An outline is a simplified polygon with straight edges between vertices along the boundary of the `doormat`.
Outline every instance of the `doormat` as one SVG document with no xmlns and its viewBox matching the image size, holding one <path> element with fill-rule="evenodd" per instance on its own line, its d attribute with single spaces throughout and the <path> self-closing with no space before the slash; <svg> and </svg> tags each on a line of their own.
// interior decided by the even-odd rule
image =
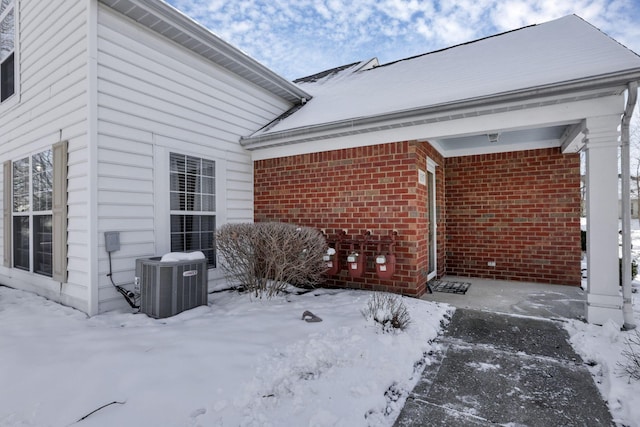
<svg viewBox="0 0 640 427">
<path fill-rule="evenodd" d="M 465 294 L 471 285 L 472 284 L 468 282 L 448 281 L 444 281 L 435 279 L 427 283 L 431 292 L 439 292 L 459 294 Z"/>
</svg>

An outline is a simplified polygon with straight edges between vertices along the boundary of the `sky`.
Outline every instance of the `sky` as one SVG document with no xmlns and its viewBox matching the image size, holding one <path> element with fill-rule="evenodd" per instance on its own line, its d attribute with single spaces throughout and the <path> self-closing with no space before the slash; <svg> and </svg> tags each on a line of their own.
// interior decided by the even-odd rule
<svg viewBox="0 0 640 427">
<path fill-rule="evenodd" d="M 287 79 L 292 80 L 339 66 L 377 57 L 381 64 L 421 54 L 529 25 L 541 23 L 571 14 L 576 14 L 634 51 L 640 54 L 640 0 L 505 0 L 458 0 L 452 1 L 422 0 L 200 0 L 164 0 L 169 3 L 225 40 Z"/>
</svg>

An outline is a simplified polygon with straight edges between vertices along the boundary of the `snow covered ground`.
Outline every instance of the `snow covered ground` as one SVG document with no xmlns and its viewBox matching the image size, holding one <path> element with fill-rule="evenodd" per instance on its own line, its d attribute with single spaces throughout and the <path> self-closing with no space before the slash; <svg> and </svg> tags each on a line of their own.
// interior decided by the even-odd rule
<svg viewBox="0 0 640 427">
<path fill-rule="evenodd" d="M 640 381 L 631 380 L 624 373 L 620 365 L 628 363 L 628 359 L 623 356 L 622 351 L 629 350 L 628 343 L 629 338 L 637 340 L 640 336 L 636 336 L 636 331 L 628 331 L 624 332 L 620 330 L 621 325 L 611 322 L 601 327 L 577 321 L 570 321 L 566 327 L 571 337 L 570 341 L 575 349 L 587 364 L 591 365 L 590 370 L 603 397 L 608 403 L 609 408 L 615 421 L 621 425 L 632 427 L 640 427 Z M 634 218 L 631 223 L 632 258 L 640 263 L 640 222 Z M 632 293 L 635 324 L 640 328 L 640 293 Z M 640 282 L 637 275 L 632 285 L 636 289 L 640 289 Z M 583 286 L 586 290 L 586 280 L 583 278 Z M 585 261 L 582 268 L 586 267 Z"/>
<path fill-rule="evenodd" d="M 609 409 L 615 422 L 622 426 L 640 427 L 640 381 L 632 380 L 622 371 L 620 364 L 624 364 L 629 361 L 622 355 L 622 350 L 628 350 L 627 341 L 630 338 L 636 339 L 636 333 L 632 331 L 620 331 L 620 325 L 611 322 L 603 326 L 590 325 L 576 320 L 567 324 L 566 328 L 570 335 L 570 341 L 576 351 L 590 367 L 589 368 L 604 399 L 608 403 Z M 640 327 L 640 308 L 638 304 L 637 294 L 634 294 L 634 315 L 636 324 Z M 640 347 L 636 347 L 636 351 L 640 354 Z"/>
<path fill-rule="evenodd" d="M 266 302 L 230 292 L 211 294 L 208 307 L 200 307 L 167 319 L 154 320 L 142 314 L 113 312 L 89 318 L 80 312 L 26 292 L 0 287 L 0 426 L 330 426 L 391 426 L 425 365 L 431 363 L 429 352 L 437 345 L 432 343 L 452 307 L 404 297 L 413 322 L 405 332 L 384 334 L 361 314 L 372 293 L 344 290 L 319 290 L 301 295 L 285 295 Z M 628 361 L 622 354 L 635 332 L 620 332 L 620 325 L 612 323 L 599 327 L 572 320 L 567 325 L 573 346 L 588 364 L 616 422 L 622 425 L 640 427 L 640 382 L 629 381 L 618 365 Z M 640 257 L 640 222 L 632 223 L 633 257 Z M 307 323 L 300 318 L 306 309 L 324 319 L 318 323 Z M 634 295 L 635 322 L 640 328 L 640 293 Z"/>
<path fill-rule="evenodd" d="M 114 312 L 88 318 L 82 313 L 28 293 L 0 286 L 0 426 L 329 426 L 391 426 L 425 364 L 431 363 L 428 355 L 450 307 L 409 298 L 402 299 L 410 312 L 412 323 L 404 333 L 384 334 L 361 314 L 371 296 L 369 292 L 341 290 L 319 290 L 303 295 L 288 295 L 269 300 L 251 300 L 248 295 L 226 292 L 209 295 L 209 304 L 166 319 L 154 320 L 143 314 Z M 324 319 L 317 324 L 300 320 L 305 309 Z"/>
</svg>

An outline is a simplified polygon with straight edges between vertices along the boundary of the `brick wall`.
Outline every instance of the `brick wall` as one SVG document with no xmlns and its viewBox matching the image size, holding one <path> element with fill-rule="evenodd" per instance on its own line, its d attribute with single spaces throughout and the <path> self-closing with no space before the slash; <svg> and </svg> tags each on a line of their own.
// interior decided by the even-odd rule
<svg viewBox="0 0 640 427">
<path fill-rule="evenodd" d="M 460 157 L 446 159 L 446 205 L 447 237 L 446 274 L 573 285 L 580 285 L 580 163 L 578 154 L 563 155 L 558 148 Z M 488 267 L 488 261 L 496 261 L 496 267 Z"/>
<path fill-rule="evenodd" d="M 346 253 L 342 254 L 343 267 L 338 275 L 328 277 L 328 285 L 385 290 L 411 295 L 421 295 L 424 291 L 424 279 L 420 273 L 424 254 L 417 254 L 424 247 L 425 217 L 426 206 L 421 189 L 417 191 L 418 183 L 417 162 L 423 162 L 429 144 L 419 143 L 400 142 L 386 144 L 257 161 L 254 165 L 255 203 L 255 221 L 283 221 L 325 230 L 332 242 L 341 230 L 347 230 L 347 239 L 360 239 L 367 229 L 372 231 L 372 240 L 388 236 L 391 230 L 398 232 L 396 249 L 397 261 L 396 274 L 392 280 L 380 280 L 375 273 L 374 258 L 377 252 L 377 245 L 373 244 L 367 246 L 366 253 L 367 259 L 365 275 L 361 278 L 351 278 L 345 265 Z"/>
</svg>

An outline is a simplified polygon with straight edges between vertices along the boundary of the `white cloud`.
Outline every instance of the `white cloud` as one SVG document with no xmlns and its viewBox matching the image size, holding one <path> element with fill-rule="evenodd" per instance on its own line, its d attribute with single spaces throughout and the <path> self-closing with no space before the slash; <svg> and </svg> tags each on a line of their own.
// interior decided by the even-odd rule
<svg viewBox="0 0 640 427">
<path fill-rule="evenodd" d="M 580 16 L 630 48 L 640 53 L 640 7 L 632 0 L 572 0 L 561 2 L 554 0 L 461 0 L 454 1 L 418 0 L 283 0 L 276 2 L 263 0 L 166 0 L 188 15 L 277 72 L 291 79 L 345 64 L 378 56 L 382 62 L 388 62 L 528 25 L 543 22 L 574 13 Z"/>
</svg>

